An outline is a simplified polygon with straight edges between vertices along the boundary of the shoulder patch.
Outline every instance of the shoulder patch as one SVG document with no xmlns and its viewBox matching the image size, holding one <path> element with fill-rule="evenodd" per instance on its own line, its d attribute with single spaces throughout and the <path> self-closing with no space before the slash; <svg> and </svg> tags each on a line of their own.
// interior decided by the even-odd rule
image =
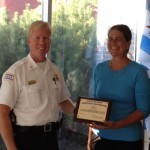
<svg viewBox="0 0 150 150">
<path fill-rule="evenodd" d="M 5 77 L 6 80 L 14 80 L 14 75 L 10 74 L 6 74 Z"/>
</svg>

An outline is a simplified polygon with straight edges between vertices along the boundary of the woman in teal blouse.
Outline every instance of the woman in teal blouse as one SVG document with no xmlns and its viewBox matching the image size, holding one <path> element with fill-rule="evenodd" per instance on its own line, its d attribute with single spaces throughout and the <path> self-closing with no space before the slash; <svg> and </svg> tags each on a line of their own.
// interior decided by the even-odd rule
<svg viewBox="0 0 150 150">
<path fill-rule="evenodd" d="M 120 24 L 118 25 L 114 25 L 108 32 L 108 42 L 107 44 L 108 50 L 112 57 L 112 59 L 108 61 L 108 60 L 102 63 L 98 64 L 94 70 L 93 77 L 92 88 L 93 86 L 92 93 L 92 97 L 100 99 L 107 99 L 112 101 L 112 105 L 109 118 L 109 121 L 106 121 L 104 126 L 93 123 L 89 126 L 96 129 L 99 131 L 98 135 L 102 138 L 96 143 L 95 150 L 142 150 L 142 125 L 141 120 L 148 116 L 150 113 L 150 81 L 147 74 L 146 69 L 141 65 L 134 61 L 130 60 L 127 56 L 131 42 L 132 36 L 131 31 L 127 25 Z"/>
</svg>

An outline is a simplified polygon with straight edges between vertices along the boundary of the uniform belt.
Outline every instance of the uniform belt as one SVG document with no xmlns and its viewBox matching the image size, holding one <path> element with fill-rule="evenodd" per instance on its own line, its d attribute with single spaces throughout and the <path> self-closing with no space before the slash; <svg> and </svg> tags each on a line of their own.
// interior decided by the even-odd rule
<svg viewBox="0 0 150 150">
<path fill-rule="evenodd" d="M 58 126 L 57 127 L 57 123 L 53 122 L 51 122 L 44 125 L 38 126 L 24 126 L 16 125 L 15 127 L 15 131 L 18 132 L 48 132 L 57 130 Z"/>
</svg>

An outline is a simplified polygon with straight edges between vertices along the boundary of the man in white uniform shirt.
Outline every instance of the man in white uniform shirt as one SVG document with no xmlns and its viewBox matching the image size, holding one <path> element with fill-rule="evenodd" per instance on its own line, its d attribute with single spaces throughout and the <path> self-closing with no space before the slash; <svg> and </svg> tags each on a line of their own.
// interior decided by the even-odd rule
<svg viewBox="0 0 150 150">
<path fill-rule="evenodd" d="M 41 21 L 35 21 L 30 25 L 28 32 L 28 43 L 30 50 L 28 56 L 20 60 L 14 64 L 3 74 L 2 83 L 0 91 L 0 134 L 1 134 L 7 149 L 8 150 L 59 150 L 58 146 L 57 135 L 57 123 L 56 123 L 59 118 L 59 112 L 60 110 L 67 114 L 73 114 L 74 109 L 75 107 L 69 98 L 70 98 L 70 95 L 66 85 L 62 74 L 59 70 L 46 56 L 46 55 L 49 50 L 51 42 L 51 29 L 48 23 Z M 15 129 L 12 125 L 9 115 L 12 109 L 16 117 L 16 122 Z M 14 135 L 13 130 L 16 130 Z"/>
</svg>

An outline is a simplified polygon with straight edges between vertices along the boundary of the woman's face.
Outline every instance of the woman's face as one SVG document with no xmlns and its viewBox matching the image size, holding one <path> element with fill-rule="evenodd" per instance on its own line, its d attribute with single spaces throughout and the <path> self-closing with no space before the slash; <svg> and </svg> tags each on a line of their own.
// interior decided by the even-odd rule
<svg viewBox="0 0 150 150">
<path fill-rule="evenodd" d="M 113 58 L 118 57 L 126 57 L 128 52 L 129 46 L 130 48 L 130 42 L 131 44 L 130 40 L 128 43 L 126 40 L 122 32 L 121 32 L 116 29 L 114 29 L 109 32 L 107 45 L 109 53 L 110 53 Z"/>
</svg>

